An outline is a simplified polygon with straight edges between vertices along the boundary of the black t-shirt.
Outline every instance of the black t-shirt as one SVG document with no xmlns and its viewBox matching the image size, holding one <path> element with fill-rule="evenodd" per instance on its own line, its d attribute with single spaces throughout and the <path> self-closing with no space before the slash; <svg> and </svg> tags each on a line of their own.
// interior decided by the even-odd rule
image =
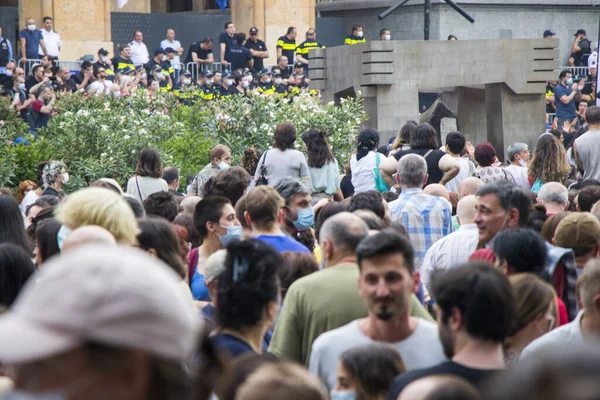
<svg viewBox="0 0 600 400">
<path fill-rule="evenodd" d="M 5 74 L 0 74 L 0 86 L 2 86 L 4 88 L 9 88 L 9 89 L 13 87 L 13 83 L 12 78 Z"/>
<path fill-rule="evenodd" d="M 259 39 L 255 42 L 253 40 L 249 39 L 246 42 L 245 47 L 252 50 L 259 51 L 266 51 L 266 46 L 265 42 Z M 253 68 L 260 71 L 264 68 L 264 59 L 259 57 L 253 57 L 254 61 Z"/>
<path fill-rule="evenodd" d="M 224 43 L 226 44 L 225 55 L 221 54 L 221 58 L 227 60 L 225 61 L 231 62 L 230 58 L 229 57 L 231 48 L 235 46 L 237 46 L 237 42 L 236 35 L 232 37 L 229 36 L 226 32 L 222 32 L 220 35 L 219 40 L 219 44 Z"/>
<path fill-rule="evenodd" d="M 186 64 L 193 61 L 192 53 L 196 53 L 196 54 L 199 59 L 206 60 L 208 59 L 208 55 L 212 53 L 212 49 L 208 50 L 204 50 L 201 45 L 202 45 L 202 42 L 195 42 L 190 46 L 188 54 L 185 60 Z"/>
<path fill-rule="evenodd" d="M 575 60 L 575 66 L 581 66 L 588 67 L 588 59 L 591 52 L 591 43 L 586 37 L 579 42 L 580 51 L 574 54 L 573 56 Z"/>
<path fill-rule="evenodd" d="M 78 90 L 77 85 L 79 85 L 83 82 L 84 78 L 81 72 L 78 72 L 71 77 L 67 83 L 67 85 L 71 87 L 72 91 L 75 92 Z M 86 87 L 90 84 L 92 83 L 92 79 L 89 79 L 87 84 Z"/>
<path fill-rule="evenodd" d="M 426 156 L 428 178 L 427 185 L 437 183 L 439 183 L 442 178 L 444 174 L 439 168 L 439 161 L 446 153 L 440 150 L 433 150 Z M 393 155 L 398 161 L 403 156 L 409 154 L 418 154 L 424 157 L 432 149 L 413 149 L 403 150 L 396 153 Z"/>
<path fill-rule="evenodd" d="M 452 361 L 448 361 L 429 368 L 413 370 L 406 372 L 395 378 L 386 397 L 386 400 L 396 400 L 401 392 L 411 383 L 422 378 L 434 375 L 450 375 L 459 377 L 464 379 L 479 389 L 486 380 L 498 373 L 502 372 L 502 370 L 485 370 L 469 368 L 461 365 Z"/>
<path fill-rule="evenodd" d="M 28 95 L 30 90 L 33 86 L 34 86 L 40 83 L 40 81 L 37 81 L 34 77 L 33 75 L 30 75 L 26 78 L 25 83 L 26 88 Z"/>
<path fill-rule="evenodd" d="M 282 55 L 287 57 L 289 65 L 293 65 L 295 61 L 295 55 L 297 46 L 295 40 L 290 40 L 284 35 L 277 40 L 276 47 L 282 49 Z"/>
<path fill-rule="evenodd" d="M 230 49 L 229 54 L 227 59 L 231 64 L 231 70 L 234 71 L 237 69 L 242 69 L 246 68 L 249 61 L 253 58 L 250 52 L 247 48 L 240 46 L 235 45 Z"/>
</svg>

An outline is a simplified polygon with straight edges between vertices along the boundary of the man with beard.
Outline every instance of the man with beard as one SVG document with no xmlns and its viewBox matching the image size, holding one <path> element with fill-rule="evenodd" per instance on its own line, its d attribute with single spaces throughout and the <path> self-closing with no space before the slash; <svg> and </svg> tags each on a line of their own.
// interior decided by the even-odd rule
<svg viewBox="0 0 600 400">
<path fill-rule="evenodd" d="M 431 294 L 436 300 L 436 308 L 439 333 L 445 354 L 451 359 L 435 366 L 407 372 L 396 378 L 387 396 L 387 400 L 396 400 L 404 388 L 413 381 L 432 375 L 450 375 L 462 378 L 478 388 L 487 379 L 505 368 L 503 348 L 503 344 L 510 332 L 516 317 L 516 308 L 511 286 L 507 278 L 496 268 L 486 263 L 473 262 L 451 270 L 443 270 L 434 275 Z"/>
<path fill-rule="evenodd" d="M 418 274 L 414 274 L 414 252 L 408 238 L 393 229 L 386 229 L 361 241 L 356 250 L 356 254 L 359 267 L 358 289 L 361 297 L 367 304 L 368 314 L 366 318 L 353 321 L 346 325 L 323 334 L 314 341 L 309 362 L 309 371 L 318 376 L 331 391 L 336 386 L 337 376 L 337 364 L 340 357 L 347 350 L 377 342 L 388 343 L 399 352 L 408 370 L 430 367 L 446 360 L 443 351 L 435 324 L 410 315 L 411 295 L 416 292 L 418 281 Z"/>
</svg>

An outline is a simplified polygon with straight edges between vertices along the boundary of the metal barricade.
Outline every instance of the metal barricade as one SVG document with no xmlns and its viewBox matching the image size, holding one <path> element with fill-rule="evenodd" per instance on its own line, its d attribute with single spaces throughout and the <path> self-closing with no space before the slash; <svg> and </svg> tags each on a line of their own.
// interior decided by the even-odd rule
<svg viewBox="0 0 600 400">
<path fill-rule="evenodd" d="M 84 62 L 81 60 L 55 60 L 54 63 L 59 67 L 65 67 L 69 68 L 70 72 L 70 76 L 71 75 L 78 73 L 81 69 L 81 64 Z"/>
<path fill-rule="evenodd" d="M 575 67 L 565 66 L 563 67 L 559 67 L 561 71 L 563 70 L 567 70 L 571 71 L 572 75 L 575 77 L 584 77 L 589 75 L 589 68 L 587 67 Z"/>
<path fill-rule="evenodd" d="M 186 69 L 191 73 L 194 80 L 198 80 L 198 75 L 200 72 L 203 73 L 207 71 L 213 72 L 221 72 L 224 70 L 230 71 L 230 65 L 224 69 L 222 64 L 219 62 L 215 62 L 212 64 L 202 64 L 201 67 L 195 62 L 189 62 Z"/>
<path fill-rule="evenodd" d="M 18 62 L 17 66 L 24 69 L 26 75 L 29 75 L 31 68 L 35 65 L 41 65 L 43 64 L 43 60 L 39 59 L 27 59 L 25 63 L 23 63 L 20 59 Z"/>
</svg>

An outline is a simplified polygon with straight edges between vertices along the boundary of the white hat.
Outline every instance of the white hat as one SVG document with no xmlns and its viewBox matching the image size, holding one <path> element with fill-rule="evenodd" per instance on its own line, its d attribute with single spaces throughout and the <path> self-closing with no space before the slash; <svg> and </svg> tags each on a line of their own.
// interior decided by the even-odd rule
<svg viewBox="0 0 600 400">
<path fill-rule="evenodd" d="M 200 321 L 190 307 L 180 287 L 181 279 L 163 263 L 134 248 L 96 245 L 82 247 L 52 260 L 31 278 L 11 309 L 0 317 L 0 361 L 10 363 L 28 362 L 47 358 L 74 349 L 88 341 L 119 347 L 143 349 L 155 355 L 174 360 L 182 360 L 194 352 Z"/>
</svg>

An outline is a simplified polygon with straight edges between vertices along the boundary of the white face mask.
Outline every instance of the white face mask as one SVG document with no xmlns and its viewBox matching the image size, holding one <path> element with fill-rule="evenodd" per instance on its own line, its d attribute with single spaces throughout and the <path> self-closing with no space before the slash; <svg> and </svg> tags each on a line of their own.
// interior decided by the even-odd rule
<svg viewBox="0 0 600 400">
<path fill-rule="evenodd" d="M 109 59 L 107 56 L 103 56 L 101 59 L 101 60 L 103 63 L 107 63 Z"/>
<path fill-rule="evenodd" d="M 390 41 L 391 40 L 391 36 L 392 35 L 389 34 L 385 35 L 384 39 L 387 41 Z"/>
<path fill-rule="evenodd" d="M 246 76 L 244 79 L 248 82 L 252 82 L 253 80 L 253 76 L 251 75 Z"/>
<path fill-rule="evenodd" d="M 166 56 L 162 56 L 162 61 L 166 61 L 167 59 L 167 57 Z"/>
<path fill-rule="evenodd" d="M 21 83 L 18 85 L 19 89 L 24 91 L 26 90 L 26 86 L 25 83 Z"/>
<path fill-rule="evenodd" d="M 147 78 L 147 74 L 145 73 L 144 72 L 141 76 L 141 79 L 146 79 Z"/>
<path fill-rule="evenodd" d="M 521 166 L 523 167 L 527 167 L 527 161 L 526 163 L 523 159 L 519 159 L 518 161 Z"/>
<path fill-rule="evenodd" d="M 265 81 L 265 83 L 271 83 L 271 78 L 266 78 Z"/>
<path fill-rule="evenodd" d="M 363 31 L 359 31 L 357 34 L 357 37 L 362 38 L 364 34 Z"/>
<path fill-rule="evenodd" d="M 249 82 L 246 80 L 242 82 L 242 87 L 244 88 L 248 88 L 249 86 Z"/>
<path fill-rule="evenodd" d="M 70 177 L 68 173 L 66 171 L 63 175 L 63 184 L 67 184 L 69 181 Z"/>
<path fill-rule="evenodd" d="M 190 85 L 191 83 L 191 79 L 184 79 L 183 82 L 185 85 Z"/>
<path fill-rule="evenodd" d="M 226 84 L 229 86 L 233 85 L 234 82 L 233 79 L 226 79 Z"/>
<path fill-rule="evenodd" d="M 277 85 L 280 85 L 282 83 L 282 79 L 280 78 L 276 78 L 274 82 L 276 86 Z"/>
<path fill-rule="evenodd" d="M 213 80 L 207 80 L 206 83 L 208 86 L 212 86 L 214 82 Z"/>
<path fill-rule="evenodd" d="M 6 70 L 6 72 L 5 72 L 8 77 L 12 77 L 13 75 L 13 71 L 11 70 Z"/>
<path fill-rule="evenodd" d="M 30 24 L 29 26 L 28 24 L 28 29 L 31 31 L 35 31 L 36 27 L 35 24 Z"/>
<path fill-rule="evenodd" d="M 157 78 L 162 80 L 164 78 L 164 74 L 162 73 L 158 73 L 157 76 Z"/>
</svg>

